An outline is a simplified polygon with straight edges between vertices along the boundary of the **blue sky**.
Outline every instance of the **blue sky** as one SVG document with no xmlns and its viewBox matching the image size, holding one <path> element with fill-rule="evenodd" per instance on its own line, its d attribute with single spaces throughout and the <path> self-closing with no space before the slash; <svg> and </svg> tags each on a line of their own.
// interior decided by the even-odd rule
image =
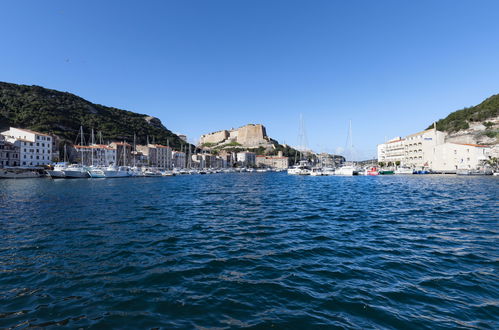
<svg viewBox="0 0 499 330">
<path fill-rule="evenodd" d="M 415 133 L 452 111 L 481 102 L 484 98 L 499 92 L 499 1 L 420 0 L 366 1 L 216 0 L 142 1 L 1 1 L 0 27 L 3 32 L 0 50 L 0 81 L 42 86 L 74 93 L 93 102 L 157 116 L 172 131 L 187 134 L 193 142 L 203 133 L 254 123 L 263 123 L 271 137 L 292 145 L 298 144 L 300 112 L 305 120 L 309 147 L 317 151 L 333 152 L 345 147 L 349 120 L 351 120 L 356 158 L 375 157 L 376 145 L 388 138 Z"/>
</svg>

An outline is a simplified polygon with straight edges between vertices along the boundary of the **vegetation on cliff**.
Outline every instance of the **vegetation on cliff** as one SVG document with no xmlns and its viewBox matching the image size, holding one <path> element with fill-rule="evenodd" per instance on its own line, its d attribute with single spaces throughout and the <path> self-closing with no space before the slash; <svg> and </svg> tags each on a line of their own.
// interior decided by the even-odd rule
<svg viewBox="0 0 499 330">
<path fill-rule="evenodd" d="M 145 144 L 148 136 L 150 142 L 154 141 L 161 144 L 169 143 L 171 147 L 179 148 L 183 142 L 179 137 L 164 127 L 159 119 L 145 115 L 92 103 L 73 94 L 36 86 L 19 85 L 10 83 L 0 82 L 0 129 L 4 129 L 10 126 L 24 128 L 57 135 L 62 139 L 71 142 L 75 142 L 80 126 L 83 126 L 87 134 L 93 128 L 96 132 L 101 131 L 104 141 L 133 141 L 134 133 L 137 138 L 137 143 Z"/>
<path fill-rule="evenodd" d="M 486 122 L 487 119 L 499 117 L 499 93 L 488 98 L 481 103 L 475 106 L 462 109 L 451 113 L 447 117 L 436 122 L 436 126 L 437 130 L 451 133 L 470 128 L 469 122 L 483 122 L 487 129 L 491 129 L 493 123 Z M 486 132 L 486 134 L 495 134 L 492 132 Z M 434 127 L 431 124 L 428 129 Z"/>
</svg>

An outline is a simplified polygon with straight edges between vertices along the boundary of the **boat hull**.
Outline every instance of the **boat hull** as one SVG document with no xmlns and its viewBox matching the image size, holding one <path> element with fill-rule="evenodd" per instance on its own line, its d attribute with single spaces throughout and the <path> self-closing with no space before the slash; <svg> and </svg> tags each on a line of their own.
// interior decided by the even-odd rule
<svg viewBox="0 0 499 330">
<path fill-rule="evenodd" d="M 64 172 L 65 178 L 89 178 L 90 176 L 88 172 L 88 171 L 70 170 L 65 170 Z"/>
<path fill-rule="evenodd" d="M 39 173 L 39 172 L 31 170 L 26 170 L 14 169 L 10 170 L 6 169 L 0 169 L 0 178 L 9 179 L 14 179 L 35 178 L 43 176 Z"/>
</svg>

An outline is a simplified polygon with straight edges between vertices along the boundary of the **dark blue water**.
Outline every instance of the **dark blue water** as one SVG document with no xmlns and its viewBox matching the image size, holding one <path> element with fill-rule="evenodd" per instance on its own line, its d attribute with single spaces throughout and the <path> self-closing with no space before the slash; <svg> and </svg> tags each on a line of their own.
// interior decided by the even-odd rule
<svg viewBox="0 0 499 330">
<path fill-rule="evenodd" d="M 0 180 L 0 327 L 140 328 L 247 327 L 272 328 L 499 328 L 499 177 L 415 176 L 351 177 L 299 177 L 276 173 L 249 173 L 167 177 L 163 178 L 54 180 L 46 179 Z"/>
</svg>

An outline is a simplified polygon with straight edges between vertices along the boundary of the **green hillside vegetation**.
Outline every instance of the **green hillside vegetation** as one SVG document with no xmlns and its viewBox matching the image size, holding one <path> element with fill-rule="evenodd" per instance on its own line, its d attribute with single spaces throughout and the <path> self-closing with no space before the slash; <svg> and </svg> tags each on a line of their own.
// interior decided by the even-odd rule
<svg viewBox="0 0 499 330">
<path fill-rule="evenodd" d="M 104 141 L 126 141 L 131 142 L 135 132 L 138 143 L 144 144 L 149 136 L 149 141 L 171 146 L 179 149 L 182 143 L 179 137 L 164 127 L 157 118 L 146 122 L 147 115 L 91 103 L 84 99 L 73 94 L 35 86 L 20 85 L 0 82 L 0 129 L 5 129 L 10 126 L 29 129 L 59 136 L 62 139 L 74 143 L 78 134 L 81 125 L 85 129 L 87 142 L 89 133 L 92 128 L 97 132 L 101 130 Z"/>
<path fill-rule="evenodd" d="M 497 117 L 499 116 L 499 93 L 488 98 L 478 105 L 453 112 L 443 119 L 437 120 L 436 126 L 437 130 L 452 133 L 460 130 L 469 129 L 469 122 L 485 122 L 486 127 L 490 129 L 491 123 L 486 122 L 487 119 Z M 489 132 L 484 133 L 487 134 L 495 134 L 495 132 Z M 431 124 L 428 129 L 434 127 Z"/>
</svg>

